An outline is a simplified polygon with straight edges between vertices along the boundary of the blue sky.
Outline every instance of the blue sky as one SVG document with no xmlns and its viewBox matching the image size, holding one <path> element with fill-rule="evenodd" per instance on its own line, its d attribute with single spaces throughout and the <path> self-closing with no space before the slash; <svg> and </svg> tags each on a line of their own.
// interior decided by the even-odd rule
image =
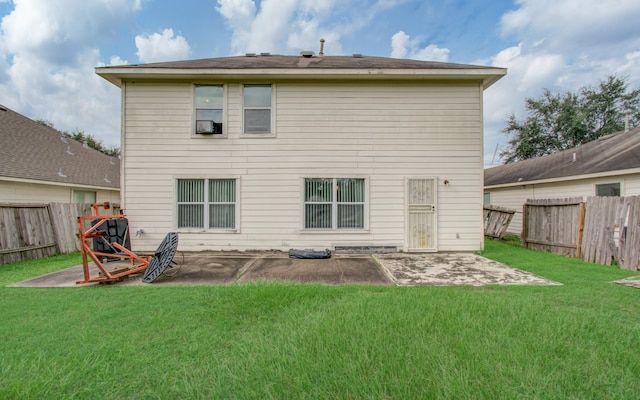
<svg viewBox="0 0 640 400">
<path fill-rule="evenodd" d="M 94 68 L 100 66 L 228 56 L 250 52 L 266 52 L 295 55 L 302 50 L 319 51 L 319 38 L 325 38 L 325 55 L 361 53 L 367 55 L 486 65 L 508 68 L 508 75 L 485 92 L 485 165 L 497 165 L 501 161 L 493 155 L 506 145 L 507 137 L 501 133 L 509 114 L 524 118 L 524 98 L 539 96 L 545 88 L 558 92 L 577 89 L 586 85 L 596 85 L 610 75 L 625 76 L 633 87 L 640 86 L 640 5 L 637 0 L 437 0 L 182 0 L 0 0 L 0 104 L 35 119 L 46 119 L 62 130 L 81 129 L 96 136 L 106 144 L 120 144 L 120 95 L 118 89 L 95 75 Z"/>
</svg>

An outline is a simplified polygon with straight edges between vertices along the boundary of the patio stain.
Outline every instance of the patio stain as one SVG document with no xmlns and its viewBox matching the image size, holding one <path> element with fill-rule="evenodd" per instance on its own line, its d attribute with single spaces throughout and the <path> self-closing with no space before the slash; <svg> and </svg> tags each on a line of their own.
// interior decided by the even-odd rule
<svg viewBox="0 0 640 400">
<path fill-rule="evenodd" d="M 402 286 L 419 285 L 434 285 L 438 286 L 465 285 L 477 286 L 494 284 L 503 285 L 559 285 L 561 284 L 550 280 L 471 253 L 428 253 L 418 254 L 399 253 L 374 255 L 377 261 L 387 269 L 397 284 Z"/>
</svg>

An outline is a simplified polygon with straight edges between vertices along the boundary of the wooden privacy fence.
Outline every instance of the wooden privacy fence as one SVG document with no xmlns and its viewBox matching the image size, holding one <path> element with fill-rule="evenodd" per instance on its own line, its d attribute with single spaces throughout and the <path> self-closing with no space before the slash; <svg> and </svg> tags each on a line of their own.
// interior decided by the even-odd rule
<svg viewBox="0 0 640 400">
<path fill-rule="evenodd" d="M 513 217 L 516 211 L 502 207 L 488 205 L 483 207 L 484 221 L 484 235 L 488 237 L 500 239 L 504 236 L 511 220 Z"/>
<path fill-rule="evenodd" d="M 580 258 L 586 261 L 609 265 L 614 261 L 622 268 L 630 270 L 638 270 L 640 263 L 640 196 L 631 196 L 627 197 L 589 197 L 585 203 L 581 198 L 549 199 L 528 199 L 523 208 L 522 245 L 530 249 L 548 251 L 558 254 Z"/>
<path fill-rule="evenodd" d="M 629 196 L 627 197 L 591 197 L 587 199 L 582 244 L 582 259 L 587 261 L 610 265 L 614 259 L 621 268 L 632 270 L 638 270 L 640 262 L 640 196 Z"/>
<path fill-rule="evenodd" d="M 91 204 L 56 203 L 40 204 L 26 204 L 0 203 L 0 265 L 8 263 L 51 256 L 60 253 L 67 253 L 79 251 L 79 241 L 76 235 L 78 231 L 77 218 L 81 215 L 91 215 Z"/>
</svg>

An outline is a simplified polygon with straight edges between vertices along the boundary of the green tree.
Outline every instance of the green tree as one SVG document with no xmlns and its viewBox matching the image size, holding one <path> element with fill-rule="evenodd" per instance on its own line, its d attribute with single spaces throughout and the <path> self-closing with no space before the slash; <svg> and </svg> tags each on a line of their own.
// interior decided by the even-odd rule
<svg viewBox="0 0 640 400">
<path fill-rule="evenodd" d="M 105 146 L 101 141 L 90 134 L 88 134 L 81 130 L 77 129 L 71 132 L 65 131 L 61 131 L 55 128 L 53 123 L 50 121 L 42 119 L 37 119 L 36 122 L 56 130 L 61 134 L 67 137 L 82 143 L 86 143 L 89 147 L 99 151 L 107 155 L 114 157 L 118 157 L 120 152 L 120 148 L 115 145 L 109 146 Z"/>
<path fill-rule="evenodd" d="M 524 121 L 518 120 L 513 113 L 507 118 L 507 126 L 502 132 L 510 137 L 507 148 L 499 153 L 505 163 L 509 163 L 562 151 L 624 129 L 627 115 L 630 127 L 640 126 L 640 89 L 629 89 L 626 79 L 613 76 L 609 76 L 605 81 L 601 81 L 597 87 L 583 87 L 576 93 L 570 92 L 555 94 L 546 89 L 540 98 L 525 98 L 527 117 Z"/>
</svg>

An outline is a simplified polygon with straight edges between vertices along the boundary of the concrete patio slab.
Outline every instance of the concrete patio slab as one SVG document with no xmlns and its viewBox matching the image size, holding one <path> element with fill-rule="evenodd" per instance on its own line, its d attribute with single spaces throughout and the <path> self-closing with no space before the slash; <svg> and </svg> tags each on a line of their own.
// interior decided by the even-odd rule
<svg viewBox="0 0 640 400">
<path fill-rule="evenodd" d="M 168 269 L 151 284 L 174 285 L 209 285 L 214 284 L 223 285 L 227 285 L 236 281 L 241 274 L 242 270 L 247 268 L 255 259 L 254 255 L 231 254 L 224 255 L 207 252 L 184 253 L 178 252 L 173 259 L 176 265 Z M 129 279 L 126 283 L 133 284 L 148 285 L 139 279 Z"/>
<path fill-rule="evenodd" d="M 395 283 L 402 286 L 427 285 L 442 286 L 463 285 L 476 286 L 497 284 L 498 285 L 562 285 L 550 280 L 471 253 L 438 253 L 416 254 L 394 253 L 375 255 L 375 259 L 388 270 Z"/>
<path fill-rule="evenodd" d="M 282 280 L 300 282 L 318 282 L 331 285 L 352 284 L 391 285 L 391 281 L 380 266 L 370 257 L 365 255 L 353 256 L 335 255 L 328 259 L 293 259 L 286 256 L 277 256 L 271 255 L 258 259 L 238 281 L 243 282 L 261 280 Z"/>
<path fill-rule="evenodd" d="M 197 252 L 191 253 L 177 252 L 174 258 L 176 265 L 166 270 L 152 285 L 225 285 L 262 280 L 275 280 L 299 282 L 316 282 L 329 285 L 352 284 L 391 285 L 411 286 L 416 285 L 470 285 L 475 286 L 491 284 L 516 285 L 555 285 L 559 284 L 549 280 L 470 253 L 455 253 L 413 254 L 395 253 L 370 255 L 334 255 L 328 259 L 293 259 L 283 252 Z M 75 284 L 83 278 L 83 266 L 76 266 L 11 285 L 15 287 L 82 287 L 96 284 Z M 124 286 L 149 284 L 142 283 L 142 274 L 134 274 L 115 284 Z M 91 277 L 98 276 L 98 268 L 91 264 Z M 108 268 L 118 269 L 118 263 L 107 263 Z"/>
</svg>

